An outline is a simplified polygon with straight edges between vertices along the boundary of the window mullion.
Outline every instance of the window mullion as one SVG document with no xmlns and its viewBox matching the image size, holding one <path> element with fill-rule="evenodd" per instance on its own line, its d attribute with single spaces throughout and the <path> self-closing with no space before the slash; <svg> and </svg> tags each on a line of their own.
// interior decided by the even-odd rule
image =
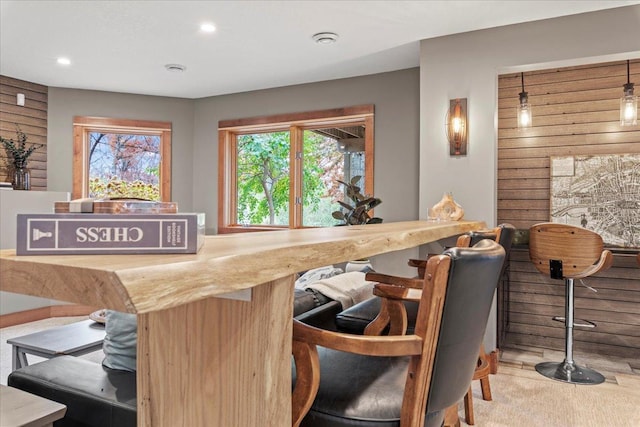
<svg viewBox="0 0 640 427">
<path fill-rule="evenodd" d="M 290 155 L 290 200 L 289 198 L 290 208 L 289 210 L 290 214 L 289 223 L 291 228 L 300 228 L 302 225 L 302 168 L 303 162 L 302 155 L 303 149 L 302 145 L 303 141 L 303 130 L 298 126 L 290 126 L 290 142 L 291 146 Z"/>
</svg>

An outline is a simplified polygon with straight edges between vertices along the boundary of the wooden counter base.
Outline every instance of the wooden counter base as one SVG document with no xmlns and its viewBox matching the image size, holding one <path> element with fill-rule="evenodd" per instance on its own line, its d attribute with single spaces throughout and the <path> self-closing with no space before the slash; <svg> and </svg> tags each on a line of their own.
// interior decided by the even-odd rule
<svg viewBox="0 0 640 427">
<path fill-rule="evenodd" d="M 291 396 L 291 347 L 293 304 L 293 276 L 287 278 L 257 286 L 253 290 L 252 302 L 215 298 L 210 298 L 166 310 L 139 315 L 138 328 L 146 332 L 139 337 L 138 379 L 138 426 L 291 426 L 290 404 Z"/>
</svg>

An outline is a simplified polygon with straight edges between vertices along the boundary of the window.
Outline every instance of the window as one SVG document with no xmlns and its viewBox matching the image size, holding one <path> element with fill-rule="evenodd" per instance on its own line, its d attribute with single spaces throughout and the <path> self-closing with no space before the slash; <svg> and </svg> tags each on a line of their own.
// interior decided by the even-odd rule
<svg viewBox="0 0 640 427">
<path fill-rule="evenodd" d="M 373 194 L 373 105 L 236 120 L 219 121 L 219 201 L 218 229 L 219 233 L 265 229 L 332 226 L 338 223 L 332 216 L 332 212 L 341 209 L 337 201 L 345 199 L 343 186 L 339 181 L 349 182 L 357 175 L 364 194 Z"/>
<path fill-rule="evenodd" d="M 162 201 L 171 201 L 171 123 L 166 122 L 144 121 L 90 117 L 74 117 L 73 198 L 91 197 L 96 198 L 137 198 Z"/>
</svg>

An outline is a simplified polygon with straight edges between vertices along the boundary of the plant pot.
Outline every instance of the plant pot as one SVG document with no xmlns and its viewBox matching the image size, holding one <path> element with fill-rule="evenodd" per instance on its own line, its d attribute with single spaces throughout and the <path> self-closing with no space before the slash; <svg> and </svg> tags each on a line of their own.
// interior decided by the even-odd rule
<svg viewBox="0 0 640 427">
<path fill-rule="evenodd" d="M 370 260 L 366 259 L 364 260 L 356 260 L 350 261 L 346 264 L 345 268 L 345 272 L 352 272 L 356 271 L 361 272 L 367 272 L 372 270 L 372 266 Z"/>
<path fill-rule="evenodd" d="M 12 185 L 14 190 L 30 190 L 30 174 L 29 170 L 25 167 L 15 167 L 14 170 Z"/>
</svg>

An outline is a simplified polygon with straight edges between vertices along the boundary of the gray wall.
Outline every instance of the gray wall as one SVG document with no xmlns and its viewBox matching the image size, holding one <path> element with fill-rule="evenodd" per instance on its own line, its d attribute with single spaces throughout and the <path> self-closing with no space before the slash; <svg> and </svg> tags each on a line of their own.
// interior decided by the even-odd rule
<svg viewBox="0 0 640 427">
<path fill-rule="evenodd" d="M 310 111 L 366 104 L 375 104 L 375 127 L 374 192 L 383 202 L 376 210 L 376 215 L 387 221 L 417 219 L 418 169 L 419 90 L 418 85 L 419 73 L 418 68 L 380 74 L 213 97 L 196 100 L 194 151 L 193 156 L 194 182 L 194 209 L 207 212 L 207 228 L 212 231 L 217 228 L 217 194 L 216 179 L 218 154 L 217 127 L 219 120 L 251 117 L 285 113 Z"/>
<path fill-rule="evenodd" d="M 423 166 L 420 170 L 420 218 L 426 217 L 427 209 L 438 201 L 445 191 L 451 191 L 466 211 L 465 217 L 487 221 L 487 226 L 495 226 L 497 211 L 497 75 L 503 73 L 627 59 L 640 56 L 640 6 L 626 7 L 496 28 L 425 40 L 421 42 L 420 110 L 421 114 L 420 157 Z M 468 97 L 469 123 L 469 150 L 467 157 L 457 158 L 449 157 L 447 144 L 442 124 L 449 98 Z M 491 317 L 485 347 L 489 352 L 495 348 L 495 317 Z"/>
<path fill-rule="evenodd" d="M 418 211 L 419 133 L 419 68 L 359 77 L 198 99 L 194 100 L 58 88 L 49 88 L 48 140 L 48 190 L 72 191 L 72 119 L 76 115 L 168 121 L 172 122 L 172 198 L 183 212 L 191 211 L 206 212 L 207 234 L 217 232 L 217 201 L 218 121 L 222 120 L 368 104 L 375 104 L 375 163 L 374 192 L 384 202 L 375 210 L 386 222 L 417 219 Z M 378 257 L 372 261 L 375 268 L 386 268 L 389 273 L 404 274 L 413 273 L 403 267 L 407 258 L 415 255 L 414 250 Z"/>
<path fill-rule="evenodd" d="M 48 111 L 47 190 L 72 192 L 73 116 L 93 116 L 126 119 L 136 119 L 172 122 L 172 200 L 177 202 L 180 210 L 186 213 L 192 209 L 192 166 L 194 101 L 189 99 L 148 96 L 98 91 L 81 90 L 50 87 L 48 97 Z"/>
</svg>

